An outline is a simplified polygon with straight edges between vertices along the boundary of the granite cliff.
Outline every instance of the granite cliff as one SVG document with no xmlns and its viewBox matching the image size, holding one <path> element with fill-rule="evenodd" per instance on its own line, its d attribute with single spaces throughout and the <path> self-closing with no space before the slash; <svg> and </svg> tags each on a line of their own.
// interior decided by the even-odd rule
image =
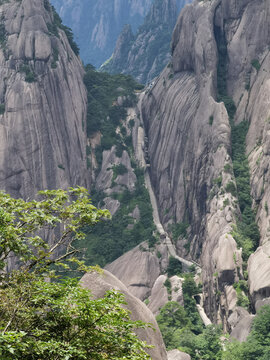
<svg viewBox="0 0 270 360">
<path fill-rule="evenodd" d="M 124 283 L 130 293 L 145 301 L 155 315 L 169 299 L 184 304 L 183 277 L 168 275 L 171 257 L 182 263 L 183 271 L 192 269 L 198 288 L 196 294 L 197 308 L 204 324 L 219 323 L 241 341 L 245 339 L 253 319 L 251 313 L 255 313 L 261 305 L 270 302 L 269 144 L 270 62 L 270 6 L 268 0 L 224 0 L 196 1 L 182 9 L 173 32 L 171 61 L 153 83 L 135 97 L 132 91 L 139 89 L 130 78 L 119 75 L 113 77 L 95 72 L 90 66 L 85 73 L 79 59 L 72 50 L 70 45 L 76 50 L 68 29 L 64 27 L 48 2 L 40 0 L 1 1 L 0 46 L 0 100 L 1 168 L 0 187 L 15 196 L 30 197 L 39 189 L 82 185 L 91 187 L 94 200 L 111 211 L 114 216 L 112 224 L 106 223 L 88 234 L 92 241 L 87 243 L 90 252 L 89 261 L 99 261 Z M 133 37 L 130 28 L 124 30 L 132 43 Z M 164 285 L 169 278 L 171 289 Z M 106 111 L 102 108 L 103 104 L 110 104 Z M 170 357 L 182 356 L 173 352 Z M 104 83 L 108 94 L 104 95 Z"/>
<path fill-rule="evenodd" d="M 268 208 L 269 197 L 268 176 L 268 166 L 269 70 L 269 52 L 270 10 L 268 1 L 215 1 L 195 2 L 185 7 L 179 18 L 173 34 L 172 45 L 173 52 L 171 65 L 165 69 L 153 86 L 143 98 L 142 113 L 149 145 L 150 175 L 158 203 L 162 223 L 168 230 L 170 222 L 185 222 L 190 225 L 187 238 L 188 248 L 182 239 L 176 243 L 179 255 L 188 256 L 202 264 L 203 300 L 205 311 L 214 322 L 222 320 L 225 328 L 231 329 L 229 318 L 237 306 L 236 283 L 248 276 L 249 294 L 252 305 L 257 308 L 260 300 L 269 296 L 269 271 Z M 247 268 L 246 261 L 250 254 L 241 240 L 241 221 L 250 226 L 254 211 L 261 235 L 259 242 L 256 231 L 249 233 L 252 249 L 256 252 L 249 257 Z M 245 177 L 237 162 L 240 150 L 235 148 L 235 144 L 240 144 L 242 135 L 244 139 L 244 158 L 250 169 L 250 199 L 243 200 L 242 192 L 248 192 L 249 180 L 247 170 Z M 245 142 L 244 122 L 248 129 Z M 245 221 L 248 211 L 250 215 L 250 223 Z M 243 181 L 248 182 L 244 190 Z M 239 136 L 235 142 L 235 133 Z"/>
<path fill-rule="evenodd" d="M 167 300 L 163 272 L 168 265 L 168 259 L 173 253 L 167 239 L 173 240 L 176 257 L 192 261 L 202 269 L 197 282 L 202 281 L 203 289 L 199 301 L 205 311 L 202 317 L 206 321 L 221 322 L 225 330 L 230 331 L 243 341 L 240 330 L 246 323 L 249 329 L 252 318 L 244 308 L 254 312 L 263 304 L 269 302 L 269 241 L 268 237 L 269 205 L 268 169 L 269 79 L 269 48 L 270 10 L 268 1 L 215 1 L 195 2 L 185 7 L 179 16 L 172 38 L 172 61 L 140 97 L 137 109 L 138 126 L 132 137 L 137 161 L 147 169 L 156 204 L 159 219 L 155 221 L 160 238 L 154 249 L 147 251 L 147 245 L 140 246 L 108 265 L 108 269 L 123 281 L 131 291 L 143 300 L 150 299 L 149 305 L 155 313 Z M 146 161 L 140 163 L 138 146 L 142 148 Z M 181 227 L 187 229 L 177 234 L 176 230 Z M 153 293 L 160 300 L 155 304 Z M 130 29 L 126 28 L 126 33 L 130 36 Z M 133 271 L 140 268 L 148 271 Z M 122 271 L 128 265 L 128 270 Z"/>
<path fill-rule="evenodd" d="M 1 2 L 0 8 L 1 12 L 0 81 L 0 97 L 1 101 L 0 130 L 1 141 L 0 188 L 16 197 L 32 197 L 38 189 L 64 187 L 78 185 L 88 186 L 85 151 L 86 147 L 85 119 L 86 111 L 86 93 L 82 78 L 84 70 L 79 59 L 72 50 L 64 30 L 59 19 L 47 1 L 39 0 L 23 0 L 17 1 Z"/>
</svg>

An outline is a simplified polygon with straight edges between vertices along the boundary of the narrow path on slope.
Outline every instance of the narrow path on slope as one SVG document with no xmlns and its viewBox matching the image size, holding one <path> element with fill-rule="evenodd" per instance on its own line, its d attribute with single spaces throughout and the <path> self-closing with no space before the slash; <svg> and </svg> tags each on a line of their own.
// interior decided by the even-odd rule
<svg viewBox="0 0 270 360">
<path fill-rule="evenodd" d="M 167 233 L 166 233 L 160 220 L 156 198 L 152 186 L 148 168 L 147 167 L 145 159 L 145 133 L 143 128 L 140 125 L 138 129 L 136 149 L 135 153 L 136 153 L 137 160 L 141 166 L 145 169 L 144 178 L 145 176 L 145 183 L 149 193 L 152 207 L 153 209 L 153 219 L 156 227 L 160 235 L 164 238 L 164 242 L 167 246 L 169 254 L 173 257 L 177 259 L 183 264 L 188 267 L 194 265 L 198 266 L 199 265 L 192 261 L 189 261 L 177 255 L 173 244 Z M 139 96 L 138 107 L 141 120 L 142 118 L 141 105 L 142 99 L 145 93 L 143 91 Z"/>
<path fill-rule="evenodd" d="M 153 219 L 157 230 L 162 238 L 164 238 L 164 243 L 166 244 L 169 254 L 173 257 L 177 259 L 183 264 L 188 267 L 195 265 L 197 273 L 201 272 L 201 267 L 195 262 L 187 260 L 177 255 L 175 248 L 169 236 L 165 231 L 163 226 L 160 220 L 156 197 L 152 187 L 149 171 L 147 164 L 145 160 L 145 132 L 143 127 L 139 125 L 137 133 L 137 139 L 136 146 L 135 150 L 136 158 L 140 166 L 145 169 L 144 176 L 145 180 L 145 184 L 148 190 L 153 211 Z M 202 306 L 198 304 L 196 304 L 200 316 L 205 326 L 212 324 L 211 320 L 207 316 Z M 138 107 L 141 119 L 143 119 L 141 109 L 141 102 L 145 92 L 142 92 L 139 96 Z M 130 109 L 129 115 L 134 119 L 135 114 L 134 110 Z"/>
</svg>

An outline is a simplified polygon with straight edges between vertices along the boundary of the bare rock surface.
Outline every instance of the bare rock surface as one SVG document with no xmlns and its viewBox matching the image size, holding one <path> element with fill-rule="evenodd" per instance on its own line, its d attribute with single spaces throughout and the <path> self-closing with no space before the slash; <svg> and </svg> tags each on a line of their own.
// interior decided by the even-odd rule
<svg viewBox="0 0 270 360">
<path fill-rule="evenodd" d="M 166 282 L 167 276 L 165 275 L 160 275 L 156 280 L 153 286 L 149 300 L 148 308 L 150 309 L 155 316 L 158 315 L 159 311 L 168 301 L 168 295 L 166 287 L 164 285 L 165 280 Z"/>
<path fill-rule="evenodd" d="M 171 350 L 167 353 L 168 357 L 168 360 L 191 360 L 191 359 L 190 355 L 180 351 L 176 349 L 172 350 Z"/>
<path fill-rule="evenodd" d="M 125 284 L 130 292 L 140 299 L 144 300 L 149 297 L 152 288 L 156 280 L 160 276 L 160 271 L 159 260 L 156 255 L 148 251 L 148 246 L 146 243 L 142 243 L 142 244 L 136 247 L 132 250 L 126 253 L 116 260 L 110 264 L 106 266 L 106 269 L 116 276 L 120 280 Z"/>
<path fill-rule="evenodd" d="M 120 192 L 126 188 L 130 191 L 135 190 L 136 176 L 131 166 L 130 158 L 126 150 L 124 150 L 120 158 L 116 156 L 115 151 L 115 147 L 113 147 L 109 150 L 103 151 L 102 167 L 96 179 L 96 189 L 104 192 L 109 195 L 114 192 Z M 118 170 L 113 170 L 121 164 L 126 168 L 126 173 L 121 176 L 114 173 Z"/>
<path fill-rule="evenodd" d="M 231 329 L 235 328 L 238 323 L 244 318 L 248 316 L 249 314 L 247 310 L 239 306 L 238 305 L 235 309 L 235 311 L 230 315 L 228 319 L 228 323 L 230 324 L 231 328 Z"/>
<path fill-rule="evenodd" d="M 239 322 L 232 331 L 230 335 L 230 337 L 236 339 L 240 342 L 245 342 L 251 330 L 252 322 L 254 318 L 254 315 L 247 315 L 241 320 Z"/>
<path fill-rule="evenodd" d="M 88 185 L 86 165 L 86 136 L 84 127 L 86 110 L 86 93 L 83 82 L 83 68 L 81 62 L 71 49 L 65 34 L 62 30 L 58 30 L 59 38 L 49 31 L 54 21 L 53 14 L 50 8 L 45 9 L 43 0 L 23 0 L 19 2 L 11 0 L 0 5 L 1 17 L 1 23 L 4 30 L 3 40 L 0 51 L 0 102 L 6 110 L 0 116 L 0 188 L 16 197 L 32 197 L 38 190 L 46 188 L 52 189 L 78 185 L 84 186 Z"/>
<path fill-rule="evenodd" d="M 266 244 L 258 248 L 256 252 L 251 255 L 248 262 L 249 282 L 250 293 L 253 299 L 254 303 L 265 298 L 270 297 L 270 282 L 269 278 L 270 274 L 270 242 L 267 242 Z"/>
<path fill-rule="evenodd" d="M 124 294 L 127 303 L 127 307 L 131 312 L 131 316 L 132 320 L 141 320 L 141 321 L 153 324 L 155 330 L 148 328 L 135 330 L 139 337 L 139 338 L 154 346 L 154 348 L 147 350 L 153 360 L 166 360 L 167 358 L 166 352 L 162 337 L 155 319 L 152 313 L 145 304 L 141 302 L 138 298 L 134 297 L 123 283 L 108 271 L 104 270 L 105 271 L 101 274 L 94 272 L 85 274 L 81 280 L 81 285 L 85 288 L 89 289 L 95 298 L 103 297 L 106 291 L 114 289 L 119 291 Z"/>
</svg>

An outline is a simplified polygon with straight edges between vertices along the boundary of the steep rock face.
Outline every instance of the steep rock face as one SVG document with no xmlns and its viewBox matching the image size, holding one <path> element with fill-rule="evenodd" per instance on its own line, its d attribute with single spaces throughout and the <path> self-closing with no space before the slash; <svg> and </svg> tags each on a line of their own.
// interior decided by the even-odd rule
<svg viewBox="0 0 270 360">
<path fill-rule="evenodd" d="M 150 252 L 147 243 L 143 243 L 132 250 L 126 253 L 116 260 L 110 264 L 105 267 L 112 273 L 120 280 L 126 285 L 130 292 L 140 299 L 143 300 L 147 299 L 151 294 L 152 289 L 156 281 L 161 273 L 161 268 L 159 260 L 155 252 Z M 163 246 L 160 250 L 166 250 Z"/>
<path fill-rule="evenodd" d="M 14 0 L 1 5 L 1 14 L 0 85 L 0 100 L 2 108 L 0 119 L 0 188 L 16 197 L 20 196 L 25 198 L 33 196 L 37 190 L 47 188 L 55 188 L 79 185 L 87 186 L 86 157 L 85 153 L 86 143 L 86 136 L 84 130 L 86 107 L 86 94 L 82 80 L 83 69 L 79 59 L 75 55 L 70 47 L 64 31 L 57 29 L 54 16 L 48 3 L 41 0 L 23 0 L 19 2 Z"/>
<path fill-rule="evenodd" d="M 127 303 L 127 307 L 131 312 L 131 316 L 132 320 L 141 320 L 141 321 L 153 324 L 155 330 L 150 328 L 140 329 L 136 331 L 139 337 L 151 345 L 153 345 L 153 348 L 148 350 L 152 360 L 163 360 L 167 359 L 165 348 L 162 337 L 155 319 L 150 310 L 137 298 L 130 293 L 124 284 L 120 281 L 108 271 L 104 270 L 103 274 L 94 273 L 85 274 L 81 280 L 82 286 L 90 290 L 95 298 L 103 297 L 106 291 L 114 289 L 120 291 L 124 294 Z"/>
<path fill-rule="evenodd" d="M 171 35 L 178 15 L 180 10 L 186 4 L 190 2 L 189 0 L 167 0 L 163 1 L 155 0 L 152 5 L 142 25 L 135 36 L 133 36 L 130 27 L 125 27 L 119 37 L 112 57 L 101 69 L 114 73 L 120 72 L 133 75 L 140 83 L 146 83 L 158 75 L 170 59 L 170 45 Z"/>
<path fill-rule="evenodd" d="M 232 97 L 237 107 L 235 118 L 236 123 L 246 119 L 250 122 L 247 145 L 251 170 L 252 195 L 258 206 L 257 219 L 262 233 L 262 246 L 249 260 L 249 284 L 254 303 L 263 297 L 268 296 L 269 282 L 268 270 L 270 263 L 267 244 L 268 218 L 267 206 L 268 196 L 267 178 L 268 166 L 267 150 L 268 145 L 269 89 L 268 57 L 269 51 L 269 3 L 265 1 L 223 1 L 218 0 L 210 2 L 196 2 L 185 7 L 180 16 L 174 31 L 172 42 L 172 66 L 165 69 L 154 84 L 148 88 L 142 103 L 142 112 L 149 143 L 150 174 L 157 198 L 162 222 L 166 227 L 171 222 L 186 222 L 191 224 L 188 239 L 190 246 L 189 255 L 201 263 L 204 288 L 204 305 L 207 313 L 213 321 L 222 320 L 226 327 L 231 328 L 226 319 L 236 308 L 236 294 L 232 284 L 242 278 L 242 263 L 241 254 L 231 233 L 239 211 L 235 196 L 229 190 L 228 184 L 235 183 L 233 174 L 225 170 L 231 166 L 231 131 L 228 114 L 223 103 L 217 101 L 217 71 L 219 60 L 219 47 L 217 33 L 223 34 L 227 49 L 226 84 L 228 95 Z M 181 256 L 188 256 L 187 251 L 180 247 Z M 261 189 L 264 184 L 264 194 Z"/>
<path fill-rule="evenodd" d="M 75 36 L 81 50 L 80 55 L 85 63 L 90 63 L 98 67 L 107 59 L 111 56 L 118 37 L 125 23 L 130 24 L 135 32 L 142 22 L 150 7 L 153 0 L 73 0 L 69 1 L 61 0 L 52 0 L 52 4 L 56 7 L 65 24 L 69 26 L 73 29 Z"/>
</svg>

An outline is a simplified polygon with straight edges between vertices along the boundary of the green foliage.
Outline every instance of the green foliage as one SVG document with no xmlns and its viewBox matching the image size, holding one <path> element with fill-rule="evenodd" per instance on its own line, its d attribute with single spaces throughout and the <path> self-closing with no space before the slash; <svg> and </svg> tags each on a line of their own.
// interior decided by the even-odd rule
<svg viewBox="0 0 270 360">
<path fill-rule="evenodd" d="M 228 173 L 232 174 L 233 172 L 232 166 L 231 165 L 227 163 L 226 165 L 225 163 L 224 170 L 227 174 Z"/>
<path fill-rule="evenodd" d="M 6 46 L 7 36 L 7 35 L 4 23 L 0 23 L 0 45 L 2 48 Z"/>
<path fill-rule="evenodd" d="M 227 72 L 227 64 L 228 60 L 227 49 L 227 45 L 226 40 L 223 29 L 217 26 L 215 26 L 214 30 L 219 57 L 218 59 L 217 76 L 217 94 L 218 92 L 217 100 L 220 102 L 224 102 L 228 115 L 230 120 L 232 120 L 234 116 L 236 111 L 236 107 L 233 100 L 227 93 L 227 78 L 226 80 Z"/>
<path fill-rule="evenodd" d="M 161 310 L 159 315 L 156 317 L 163 339 L 168 350 L 176 348 L 178 344 L 176 339 L 174 339 L 174 335 L 177 330 L 185 328 L 189 326 L 190 324 L 187 314 L 185 310 L 179 303 L 171 301 L 166 304 Z"/>
<path fill-rule="evenodd" d="M 258 59 L 254 59 L 251 61 L 251 65 L 258 71 L 259 71 L 261 66 Z"/>
<path fill-rule="evenodd" d="M 0 325 L 2 331 L 0 337 L 0 354 L 2 359 L 11 360 L 71 359 L 78 360 L 89 359 L 118 359 L 127 356 L 131 359 L 149 359 L 144 350 L 144 344 L 134 334 L 133 329 L 145 326 L 140 322 L 130 321 L 129 312 L 122 307 L 124 303 L 123 295 L 113 291 L 107 292 L 103 299 L 92 300 L 89 291 L 80 287 L 76 279 L 55 283 L 49 283 L 41 276 L 26 275 L 22 278 L 18 273 L 10 282 L 9 287 L 1 290 L 1 297 L 0 312 L 1 316 Z"/>
<path fill-rule="evenodd" d="M 250 304 L 248 296 L 245 294 L 248 294 L 248 286 L 247 281 L 243 280 L 238 281 L 240 282 L 234 284 L 233 286 L 236 291 L 237 295 L 237 305 L 240 306 L 241 306 L 247 309 L 249 308 Z"/>
<path fill-rule="evenodd" d="M 29 83 L 32 83 L 36 81 L 36 77 L 35 73 L 31 70 L 29 65 L 27 64 L 25 64 L 20 67 L 20 72 L 24 72 L 25 74 L 25 81 Z"/>
<path fill-rule="evenodd" d="M 148 192 L 144 184 L 144 171 L 136 168 L 135 173 L 137 177 L 136 187 L 133 192 L 126 190 L 120 193 L 110 195 L 119 201 L 121 205 L 111 221 L 107 221 L 92 228 L 85 229 L 87 235 L 86 239 L 82 242 L 82 246 L 85 250 L 83 255 L 87 264 L 92 265 L 98 264 L 102 266 L 113 261 L 127 251 L 144 241 L 147 241 L 151 247 L 157 241 L 153 234 L 155 227 L 153 221 L 152 208 Z M 140 211 L 140 221 L 135 221 L 130 215 L 137 205 Z M 96 203 L 106 196 L 98 193 L 92 197 Z"/>
<path fill-rule="evenodd" d="M 212 114 L 209 118 L 209 125 L 212 126 L 214 119 L 213 115 Z"/>
<path fill-rule="evenodd" d="M 182 263 L 177 259 L 171 256 L 169 258 L 169 263 L 167 269 L 167 273 L 169 277 L 176 275 L 180 275 L 182 271 Z"/>
<path fill-rule="evenodd" d="M 65 166 L 64 168 L 63 164 L 58 164 L 58 168 L 62 170 L 65 170 Z"/>
<path fill-rule="evenodd" d="M 53 59 L 51 63 L 51 68 L 55 69 L 57 67 L 57 63 L 59 59 L 59 53 L 57 48 L 55 47 L 53 47 Z"/>
<path fill-rule="evenodd" d="M 44 8 L 48 11 L 50 11 L 50 5 L 49 0 L 44 0 Z"/>
<path fill-rule="evenodd" d="M 165 283 L 164 281 L 164 286 L 165 286 L 170 297 L 172 293 L 172 291 L 171 282 L 169 278 L 166 278 Z"/>
<path fill-rule="evenodd" d="M 115 165 L 112 167 L 113 171 L 113 175 L 112 182 L 113 184 L 116 179 L 118 175 L 123 175 L 127 173 L 128 171 L 126 167 L 126 166 L 121 163 L 117 165 Z"/>
<path fill-rule="evenodd" d="M 100 130 L 104 138 L 112 139 L 111 144 L 115 143 L 115 130 L 118 125 L 120 125 L 120 120 L 126 118 L 126 111 L 124 106 L 118 106 L 115 102 L 119 96 L 124 96 L 130 99 L 133 104 L 136 100 L 136 96 L 134 94 L 134 90 L 140 87 L 132 77 L 121 74 L 117 75 L 110 75 L 107 73 L 102 73 L 95 71 L 94 67 L 88 64 L 85 69 L 86 73 L 84 78 L 84 82 L 87 89 L 88 95 L 87 122 L 87 135 L 90 136 Z"/>
<path fill-rule="evenodd" d="M 180 305 L 179 303 L 170 301 L 161 310 L 159 315 L 156 318 L 164 340 L 167 350 L 178 348 L 183 351 L 191 355 L 192 359 L 201 360 L 221 360 L 222 351 L 222 347 L 220 339 L 221 329 L 214 325 L 207 326 L 202 332 L 202 333 L 196 336 L 191 330 L 192 326 L 192 321 L 185 308 Z"/>
<path fill-rule="evenodd" d="M 252 240 L 248 237 L 244 235 L 245 231 L 245 230 L 240 222 L 238 226 L 234 225 L 233 226 L 233 230 L 231 233 L 231 234 L 235 240 L 239 248 L 242 248 L 242 256 L 244 261 L 246 262 L 253 251 L 253 247 L 254 248 Z"/>
<path fill-rule="evenodd" d="M 236 240 L 238 243 L 242 243 L 243 249 L 244 257 L 247 259 L 251 252 L 255 250 L 259 243 L 260 235 L 255 218 L 255 214 L 252 208 L 252 199 L 250 194 L 251 192 L 248 160 L 245 153 L 246 146 L 245 141 L 249 125 L 245 120 L 239 124 L 232 126 L 232 151 L 233 167 L 236 180 L 237 190 L 239 205 L 242 215 L 237 224 L 237 231 L 238 235 Z"/>
<path fill-rule="evenodd" d="M 225 189 L 226 192 L 230 193 L 234 196 L 236 197 L 237 196 L 237 192 L 236 187 L 234 183 L 235 182 L 230 181 L 230 182 L 226 184 Z"/>
<path fill-rule="evenodd" d="M 5 113 L 5 104 L 0 104 L 0 113 L 1 115 Z"/>
<path fill-rule="evenodd" d="M 20 259 L 21 265 L 28 269 L 34 268 L 37 264 L 57 262 L 50 258 L 56 249 L 63 248 L 69 249 L 75 239 L 81 239 L 85 237 L 81 231 L 81 227 L 87 225 L 91 226 L 95 224 L 102 218 L 109 218 L 109 212 L 106 210 L 99 210 L 94 207 L 89 200 L 85 189 L 79 187 L 77 188 L 71 188 L 67 191 L 62 190 L 40 191 L 39 196 L 43 199 L 40 201 L 30 201 L 26 202 L 21 199 L 13 199 L 7 194 L 0 192 L 0 201 L 1 205 L 0 212 L 0 268 L 1 272 L 0 277 L 5 277 L 5 261 L 15 255 Z M 53 245 L 49 246 L 42 237 L 35 234 L 44 228 L 53 229 L 61 224 L 65 230 L 61 236 Z M 77 199 L 70 203 L 72 197 L 77 197 Z M 76 251 L 73 249 L 72 254 Z"/>
<path fill-rule="evenodd" d="M 180 222 L 179 223 L 173 224 L 170 225 L 169 230 L 171 231 L 173 240 L 176 241 L 177 241 L 179 237 L 186 238 L 187 236 L 187 230 L 189 226 L 189 224 L 188 223 Z"/>
<path fill-rule="evenodd" d="M 220 340 L 221 333 L 221 329 L 215 325 L 210 325 L 206 327 L 206 328 L 196 339 L 196 359 L 205 360 L 221 360 L 222 352 L 222 346 Z"/>
<path fill-rule="evenodd" d="M 51 267 L 52 264 L 69 269 L 68 261 L 76 265 L 81 272 L 91 270 L 73 256 L 75 252 L 72 244 L 75 239 L 81 239 L 85 236 L 81 231 L 82 226 L 96 224 L 100 219 L 109 217 L 108 210 L 97 210 L 91 203 L 85 189 L 78 187 L 67 190 L 39 191 L 40 200 L 27 201 L 12 198 L 4 193 L 0 192 L 0 299 L 0 357 L 4 360 L 50 360 L 67 359 L 74 360 L 97 359 L 151 359 L 145 352 L 146 344 L 136 337 L 133 329 L 145 327 L 143 323 L 130 320 L 129 312 L 122 307 L 125 303 L 122 294 L 112 291 L 107 292 L 104 298 L 93 300 L 89 291 L 81 287 L 76 279 L 62 280 L 58 279 Z M 64 232 L 55 231 L 59 236 L 50 246 L 39 234 L 44 230 L 59 229 L 60 224 Z M 6 262 L 11 256 L 19 258 L 18 269 L 6 272 Z"/>
<path fill-rule="evenodd" d="M 182 286 L 184 302 L 184 306 L 189 318 L 191 322 L 190 330 L 194 333 L 196 334 L 200 334 L 202 332 L 203 328 L 203 324 L 196 307 L 196 302 L 193 296 L 200 293 L 201 289 L 197 286 L 195 282 L 192 274 L 187 274 L 183 283 Z"/>
<path fill-rule="evenodd" d="M 78 56 L 79 54 L 79 48 L 75 41 L 74 40 L 72 29 L 64 25 L 63 26 L 62 20 L 55 10 L 54 6 L 51 6 L 52 11 L 53 15 L 53 19 L 52 23 L 47 23 L 48 32 L 57 37 L 59 37 L 59 29 L 63 30 L 65 33 L 68 40 L 70 46 L 74 53 Z M 48 2 L 47 4 L 45 0 L 44 5 L 44 6 L 48 11 L 50 7 L 49 3 Z"/>
<path fill-rule="evenodd" d="M 221 187 L 222 183 L 222 175 L 218 176 L 220 177 L 214 179 L 213 182 L 213 184 L 215 184 L 219 187 Z"/>
<path fill-rule="evenodd" d="M 228 198 L 226 198 L 223 202 L 223 206 L 225 209 L 225 207 L 230 205 L 230 202 Z"/>
<path fill-rule="evenodd" d="M 266 201 L 264 207 L 267 215 L 268 217 L 269 211 L 268 204 Z"/>
</svg>

